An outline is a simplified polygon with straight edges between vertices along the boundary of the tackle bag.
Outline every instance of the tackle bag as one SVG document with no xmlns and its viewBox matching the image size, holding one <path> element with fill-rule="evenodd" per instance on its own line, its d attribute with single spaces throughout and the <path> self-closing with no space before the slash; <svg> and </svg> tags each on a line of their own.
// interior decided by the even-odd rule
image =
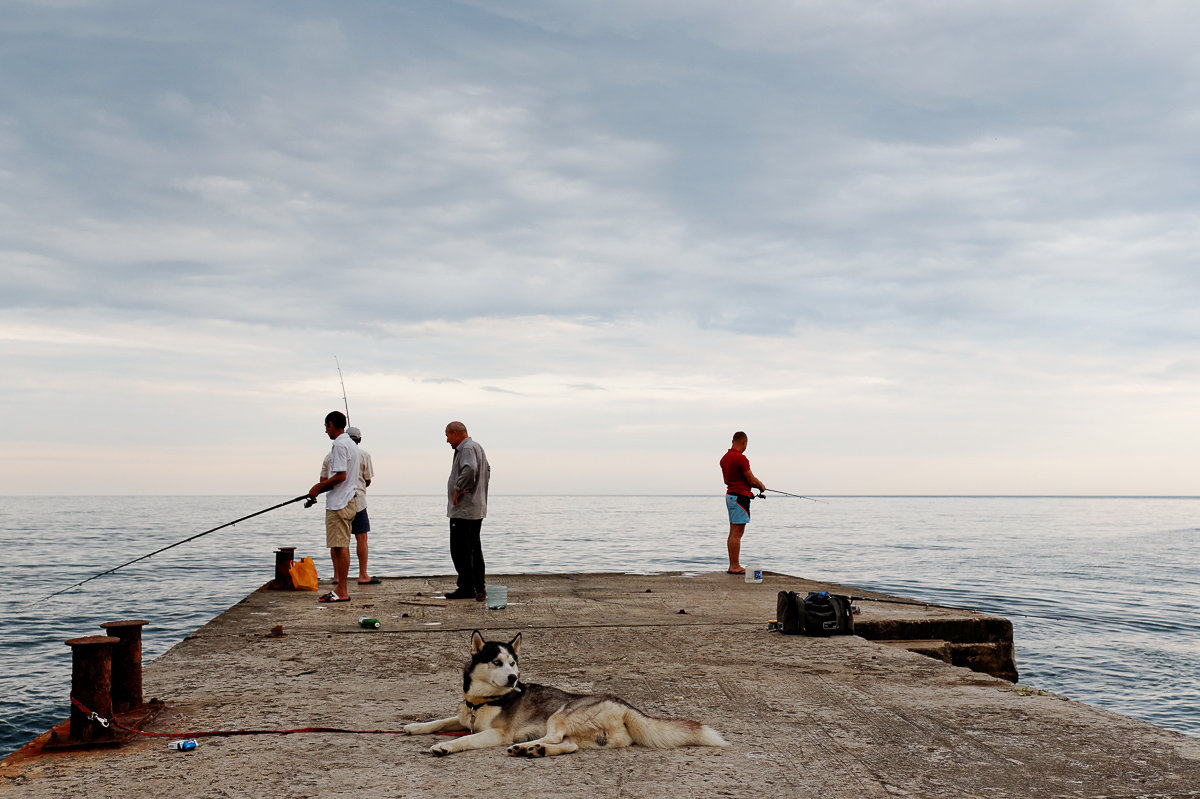
<svg viewBox="0 0 1200 799">
<path fill-rule="evenodd" d="M 312 558 L 307 556 L 298 561 L 292 561 L 289 567 L 289 572 L 294 590 L 310 590 L 314 591 L 318 589 L 318 578 L 316 566 Z"/>
<path fill-rule="evenodd" d="M 826 592 L 811 592 L 803 596 L 795 591 L 780 591 L 778 595 L 776 618 L 779 630 L 785 634 L 800 634 L 811 636 L 853 635 L 853 612 L 850 597 Z"/>
</svg>

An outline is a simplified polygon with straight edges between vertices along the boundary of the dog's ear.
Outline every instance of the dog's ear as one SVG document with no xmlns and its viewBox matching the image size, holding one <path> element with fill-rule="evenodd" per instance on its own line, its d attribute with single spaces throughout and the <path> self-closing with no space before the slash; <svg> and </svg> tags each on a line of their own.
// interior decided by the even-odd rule
<svg viewBox="0 0 1200 799">
<path fill-rule="evenodd" d="M 475 630 L 472 635 L 472 655 L 478 654 L 483 648 L 485 644 L 485 640 L 479 631 Z"/>
<path fill-rule="evenodd" d="M 519 655 L 519 650 L 521 639 L 521 634 L 519 631 L 516 636 L 507 644 L 512 650 L 515 655 Z"/>
</svg>

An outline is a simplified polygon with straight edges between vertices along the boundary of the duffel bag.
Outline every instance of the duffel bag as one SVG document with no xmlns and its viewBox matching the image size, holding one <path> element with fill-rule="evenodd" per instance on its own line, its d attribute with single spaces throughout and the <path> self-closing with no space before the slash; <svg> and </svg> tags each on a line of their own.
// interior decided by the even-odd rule
<svg viewBox="0 0 1200 799">
<path fill-rule="evenodd" d="M 845 635 L 853 634 L 853 612 L 850 597 L 826 592 L 811 592 L 803 596 L 795 591 L 779 591 L 776 616 L 780 631 L 786 634 L 801 634 L 811 636 Z"/>
</svg>

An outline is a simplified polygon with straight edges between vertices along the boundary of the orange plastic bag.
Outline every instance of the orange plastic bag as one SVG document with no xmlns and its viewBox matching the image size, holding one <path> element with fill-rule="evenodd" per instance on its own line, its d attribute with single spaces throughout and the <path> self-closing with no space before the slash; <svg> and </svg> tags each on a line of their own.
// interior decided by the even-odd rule
<svg viewBox="0 0 1200 799">
<path fill-rule="evenodd" d="M 295 590 L 309 590 L 316 591 L 318 587 L 318 576 L 315 564 L 311 557 L 305 557 L 298 561 L 293 560 L 289 568 L 289 573 Z"/>
</svg>

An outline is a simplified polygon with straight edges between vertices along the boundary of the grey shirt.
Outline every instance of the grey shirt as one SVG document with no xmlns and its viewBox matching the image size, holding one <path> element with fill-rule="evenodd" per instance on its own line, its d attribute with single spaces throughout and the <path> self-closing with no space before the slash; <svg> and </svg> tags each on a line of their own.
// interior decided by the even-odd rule
<svg viewBox="0 0 1200 799">
<path fill-rule="evenodd" d="M 448 481 L 448 493 L 447 518 L 482 519 L 486 517 L 488 487 L 490 479 L 490 467 L 483 448 L 468 436 L 454 450 L 452 467 Z M 469 492 L 461 497 L 458 504 L 454 504 L 454 493 L 464 490 Z"/>
</svg>

